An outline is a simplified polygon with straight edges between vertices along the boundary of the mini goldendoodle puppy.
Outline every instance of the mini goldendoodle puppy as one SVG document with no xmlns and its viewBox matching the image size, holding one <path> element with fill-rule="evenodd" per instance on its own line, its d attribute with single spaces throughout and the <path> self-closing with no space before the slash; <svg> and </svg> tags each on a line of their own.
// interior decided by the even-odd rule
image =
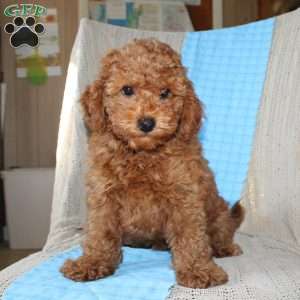
<svg viewBox="0 0 300 300">
<path fill-rule="evenodd" d="M 65 276 L 76 281 L 84 281 L 98 279 L 114 273 L 122 258 L 121 245 L 128 245 L 136 247 L 170 248 L 176 273 L 177 281 L 180 285 L 193 288 L 204 288 L 224 283 L 228 280 L 227 273 L 213 261 L 213 256 L 220 257 L 238 255 L 242 252 L 240 247 L 233 243 L 234 233 L 243 220 L 244 210 L 238 203 L 232 210 L 218 193 L 213 174 L 204 158 L 197 134 L 203 117 L 203 108 L 196 96 L 191 82 L 187 79 L 185 70 L 180 61 L 180 56 L 166 44 L 153 39 L 136 40 L 118 50 L 111 51 L 102 61 L 102 69 L 98 79 L 86 89 L 81 99 L 84 112 L 86 125 L 89 131 L 89 170 L 87 178 L 88 206 L 87 234 L 83 248 L 83 255 L 76 260 L 67 260 L 61 270 Z"/>
</svg>

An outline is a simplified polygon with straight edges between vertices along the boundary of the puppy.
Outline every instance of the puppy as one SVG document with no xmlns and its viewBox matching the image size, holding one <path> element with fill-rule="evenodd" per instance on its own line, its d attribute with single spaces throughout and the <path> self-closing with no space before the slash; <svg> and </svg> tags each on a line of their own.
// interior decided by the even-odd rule
<svg viewBox="0 0 300 300">
<path fill-rule="evenodd" d="M 86 237 L 83 247 L 83 255 L 76 260 L 67 260 L 61 270 L 65 276 L 76 281 L 87 281 L 105 277 L 114 273 L 122 258 L 121 245 L 128 245 L 136 247 L 170 248 L 174 267 L 178 284 L 192 288 L 205 288 L 225 283 L 228 279 L 226 272 L 213 261 L 213 257 L 235 256 L 241 254 L 241 248 L 233 242 L 234 233 L 244 218 L 244 210 L 238 203 L 232 210 L 218 193 L 213 174 L 203 156 L 202 149 L 197 136 L 203 115 L 203 106 L 196 96 L 191 82 L 187 79 L 186 72 L 181 63 L 179 55 L 166 44 L 153 39 L 135 40 L 119 50 L 113 50 L 103 59 L 101 72 L 97 80 L 85 90 L 81 99 L 85 122 L 89 132 L 89 170 L 87 178 L 87 192 L 88 220 Z"/>
</svg>

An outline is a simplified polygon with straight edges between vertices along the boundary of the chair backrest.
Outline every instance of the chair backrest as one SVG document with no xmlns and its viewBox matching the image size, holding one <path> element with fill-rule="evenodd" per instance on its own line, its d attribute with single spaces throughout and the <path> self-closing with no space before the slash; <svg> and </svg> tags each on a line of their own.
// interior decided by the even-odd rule
<svg viewBox="0 0 300 300">
<path fill-rule="evenodd" d="M 268 52 L 267 67 L 260 102 L 260 106 L 256 124 L 255 136 L 248 175 L 244 186 L 243 203 L 247 210 L 247 217 L 242 229 L 248 233 L 270 235 L 279 239 L 292 242 L 300 242 L 300 205 L 296 198 L 300 193 L 300 169 L 299 165 L 300 153 L 300 126 L 297 118 L 300 114 L 300 86 L 299 82 L 300 74 L 300 10 L 293 12 L 275 19 L 272 30 L 272 44 Z M 84 179 L 87 138 L 79 102 L 80 95 L 88 84 L 95 79 L 100 68 L 99 61 L 109 49 L 122 46 L 134 38 L 154 37 L 171 45 L 176 51 L 180 52 L 187 38 L 186 33 L 146 32 L 112 26 L 86 20 L 82 20 L 71 57 L 68 73 L 61 115 L 57 153 L 56 173 L 50 232 L 45 249 L 48 249 L 60 243 L 73 241 L 77 243 L 82 235 L 82 228 L 85 217 L 85 196 Z M 218 30 L 219 38 L 224 38 L 231 29 Z M 222 64 L 219 56 L 217 61 Z M 215 30 L 210 32 L 215 35 Z M 227 60 L 225 55 L 222 59 Z M 243 30 L 243 26 L 238 27 Z M 234 39 L 230 42 L 235 43 Z"/>
</svg>

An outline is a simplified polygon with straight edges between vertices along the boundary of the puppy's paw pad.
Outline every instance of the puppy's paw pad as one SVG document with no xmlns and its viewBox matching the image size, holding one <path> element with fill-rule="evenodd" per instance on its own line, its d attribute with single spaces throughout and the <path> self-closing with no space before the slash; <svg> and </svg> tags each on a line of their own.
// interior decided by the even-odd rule
<svg viewBox="0 0 300 300">
<path fill-rule="evenodd" d="M 241 248 L 238 244 L 233 244 L 232 246 L 232 250 L 231 252 L 232 256 L 238 256 L 243 254 L 243 252 Z"/>
<path fill-rule="evenodd" d="M 220 267 L 216 265 L 214 265 L 214 267 L 209 270 L 210 283 L 209 286 L 214 286 L 226 283 L 228 280 L 228 276 L 226 272 Z"/>
<path fill-rule="evenodd" d="M 206 288 L 226 283 L 228 280 L 228 276 L 226 272 L 220 267 L 214 264 L 210 264 L 207 268 L 203 268 L 202 271 L 181 273 L 177 274 L 177 280 L 180 285 L 191 288 Z"/>
<path fill-rule="evenodd" d="M 60 270 L 66 278 L 68 278 L 75 281 L 89 281 L 99 279 L 111 274 L 113 271 L 106 268 L 100 266 L 96 263 L 83 258 L 80 258 L 76 260 L 67 260 L 64 264 Z"/>
<path fill-rule="evenodd" d="M 227 245 L 229 246 L 219 248 L 214 251 L 214 256 L 221 258 L 222 257 L 234 256 L 238 256 L 242 254 L 243 254 L 243 252 L 241 248 L 238 244 L 230 244 L 232 245 Z"/>
</svg>

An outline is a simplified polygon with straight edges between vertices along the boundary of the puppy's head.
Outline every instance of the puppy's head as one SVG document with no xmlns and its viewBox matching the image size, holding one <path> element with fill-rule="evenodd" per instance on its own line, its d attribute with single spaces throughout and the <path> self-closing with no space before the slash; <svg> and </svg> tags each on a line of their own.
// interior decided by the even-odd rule
<svg viewBox="0 0 300 300">
<path fill-rule="evenodd" d="M 81 99 L 85 114 L 85 121 L 91 131 L 98 132 L 109 129 L 115 137 L 127 144 L 134 150 L 152 150 L 174 138 L 187 142 L 196 134 L 200 126 L 202 111 L 201 104 L 195 95 L 191 82 L 187 79 L 185 70 L 181 64 L 179 55 L 166 44 L 153 39 L 137 40 L 118 50 L 111 51 L 102 61 L 102 70 L 100 76 L 84 93 Z"/>
</svg>

